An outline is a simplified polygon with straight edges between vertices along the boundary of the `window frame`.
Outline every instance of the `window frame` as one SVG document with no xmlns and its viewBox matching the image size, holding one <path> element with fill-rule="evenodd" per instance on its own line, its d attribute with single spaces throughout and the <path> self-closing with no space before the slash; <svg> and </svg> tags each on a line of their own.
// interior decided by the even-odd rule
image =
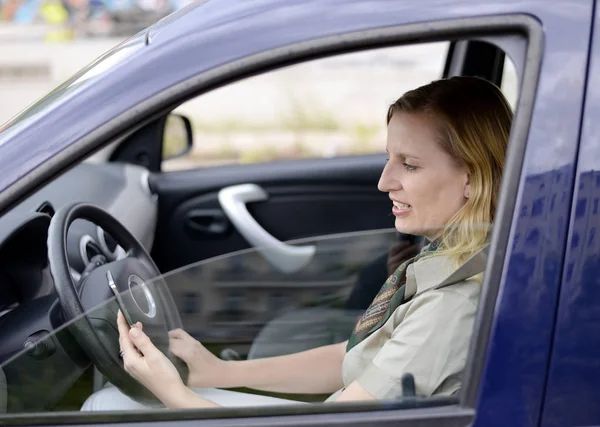
<svg viewBox="0 0 600 427">
<path fill-rule="evenodd" d="M 123 133 L 159 117 L 189 99 L 220 86 L 253 75 L 295 63 L 333 55 L 389 46 L 422 42 L 482 37 L 523 36 L 526 40 L 526 55 L 523 69 L 519 71 L 519 94 L 506 159 L 506 167 L 502 181 L 497 213 L 478 313 L 475 323 L 459 405 L 434 406 L 439 403 L 448 403 L 448 399 L 432 398 L 424 402 L 405 400 L 401 402 L 365 402 L 293 408 L 236 409 L 235 420 L 229 408 L 201 411 L 196 410 L 153 412 L 150 421 L 147 412 L 49 413 L 19 414 L 0 417 L 2 425 L 55 425 L 59 424 L 98 425 L 108 422 L 118 425 L 136 422 L 151 423 L 155 425 L 196 425 L 197 420 L 202 419 L 205 426 L 246 425 L 326 426 L 342 423 L 352 426 L 369 426 L 376 422 L 378 426 L 463 426 L 473 422 L 485 359 L 499 286 L 505 262 L 505 251 L 509 243 L 509 235 L 537 87 L 543 51 L 543 32 L 540 22 L 529 16 L 521 14 L 502 15 L 428 22 L 356 32 L 314 40 L 250 56 L 203 73 L 172 87 L 140 104 L 86 136 L 44 164 L 0 195 L 0 206 L 10 205 L 76 163 L 85 155 L 111 142 L 114 135 Z"/>
</svg>

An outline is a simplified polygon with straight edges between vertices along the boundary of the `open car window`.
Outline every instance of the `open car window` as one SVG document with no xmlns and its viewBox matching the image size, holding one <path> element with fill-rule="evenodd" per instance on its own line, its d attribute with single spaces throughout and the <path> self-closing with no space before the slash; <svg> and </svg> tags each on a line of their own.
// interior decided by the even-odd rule
<svg viewBox="0 0 600 427">
<path fill-rule="evenodd" d="M 426 83 L 441 78 L 450 43 L 445 41 L 395 46 L 331 56 L 288 66 L 247 78 L 193 98 L 180 105 L 175 111 L 188 117 L 192 124 L 195 144 L 185 156 L 163 160 L 162 171 L 175 171 L 231 164 L 250 164 L 302 158 L 331 158 L 345 156 L 354 156 L 384 152 L 386 108 L 402 93 Z"/>
</svg>

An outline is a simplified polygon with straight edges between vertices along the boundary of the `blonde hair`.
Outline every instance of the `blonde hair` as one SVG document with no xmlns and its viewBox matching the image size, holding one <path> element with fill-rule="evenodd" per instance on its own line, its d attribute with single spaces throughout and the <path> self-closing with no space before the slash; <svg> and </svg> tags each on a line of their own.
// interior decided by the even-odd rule
<svg viewBox="0 0 600 427">
<path fill-rule="evenodd" d="M 470 195 L 464 206 L 453 216 L 443 231 L 441 247 L 436 254 L 449 255 L 459 263 L 463 262 L 487 244 L 494 219 L 504 161 L 513 114 L 509 104 L 498 87 L 486 80 L 476 77 L 459 76 L 435 81 L 406 93 L 389 107 L 387 118 L 388 125 L 394 113 L 427 114 L 432 118 L 433 125 L 437 127 L 438 141 L 442 149 L 450 155 L 458 167 L 466 167 L 470 178 Z"/>
</svg>

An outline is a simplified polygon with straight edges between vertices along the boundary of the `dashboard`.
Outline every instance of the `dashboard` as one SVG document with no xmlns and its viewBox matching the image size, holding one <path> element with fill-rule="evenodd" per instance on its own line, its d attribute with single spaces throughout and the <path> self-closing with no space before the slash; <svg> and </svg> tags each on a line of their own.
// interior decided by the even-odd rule
<svg viewBox="0 0 600 427">
<path fill-rule="evenodd" d="M 54 286 L 47 260 L 47 246 L 48 228 L 54 212 L 69 203 L 78 202 L 92 203 L 108 211 L 122 223 L 141 243 L 150 252 L 153 241 L 157 215 L 157 199 L 150 189 L 148 182 L 149 172 L 142 167 L 128 164 L 110 163 L 88 163 L 84 162 L 71 169 L 30 196 L 0 218 L 0 364 L 23 348 L 23 342 L 33 331 L 18 322 L 17 318 L 32 317 L 32 311 L 50 311 L 50 306 L 43 309 L 38 305 L 45 300 L 55 303 Z M 73 279 L 77 281 L 92 257 L 100 253 L 110 260 L 124 256 L 124 252 L 113 238 L 96 225 L 84 220 L 75 220 L 69 229 L 67 239 L 67 253 Z M 38 313 L 45 323 L 54 323 L 50 313 Z M 51 330 L 58 325 L 46 325 Z"/>
</svg>

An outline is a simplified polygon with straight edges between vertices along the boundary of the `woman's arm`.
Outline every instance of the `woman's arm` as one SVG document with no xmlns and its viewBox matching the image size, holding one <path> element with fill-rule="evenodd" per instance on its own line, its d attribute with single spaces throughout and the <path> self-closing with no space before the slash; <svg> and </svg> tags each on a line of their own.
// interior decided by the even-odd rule
<svg viewBox="0 0 600 427">
<path fill-rule="evenodd" d="M 346 342 L 321 347 L 289 355 L 244 361 L 225 361 L 218 358 L 209 351 L 198 341 L 181 329 L 169 331 L 170 343 L 170 351 L 188 364 L 190 372 L 187 384 L 192 387 L 203 388 L 215 387 L 220 388 L 246 387 L 273 392 L 302 393 L 332 393 L 342 387 L 341 367 L 345 352 Z"/>
<path fill-rule="evenodd" d="M 217 387 L 224 388 L 231 388 L 243 386 L 266 391 L 296 393 L 332 393 L 343 387 L 341 375 L 341 366 L 345 351 L 346 342 L 289 355 L 246 361 L 236 361 L 226 362 L 227 368 Z M 161 399 L 166 406 L 172 409 L 202 408 L 219 407 L 215 403 L 201 397 L 186 387 L 176 387 L 178 388 Z M 353 384 L 340 397 L 339 401 L 352 400 L 367 400 L 370 396 L 357 384 Z M 197 385 L 190 383 L 192 387 Z"/>
<path fill-rule="evenodd" d="M 345 354 L 346 342 L 329 345 L 289 355 L 252 360 L 227 362 L 218 386 L 223 388 L 246 387 L 267 391 L 289 393 L 310 393 L 315 394 L 332 393 L 343 387 L 342 372 L 342 362 Z"/>
</svg>

